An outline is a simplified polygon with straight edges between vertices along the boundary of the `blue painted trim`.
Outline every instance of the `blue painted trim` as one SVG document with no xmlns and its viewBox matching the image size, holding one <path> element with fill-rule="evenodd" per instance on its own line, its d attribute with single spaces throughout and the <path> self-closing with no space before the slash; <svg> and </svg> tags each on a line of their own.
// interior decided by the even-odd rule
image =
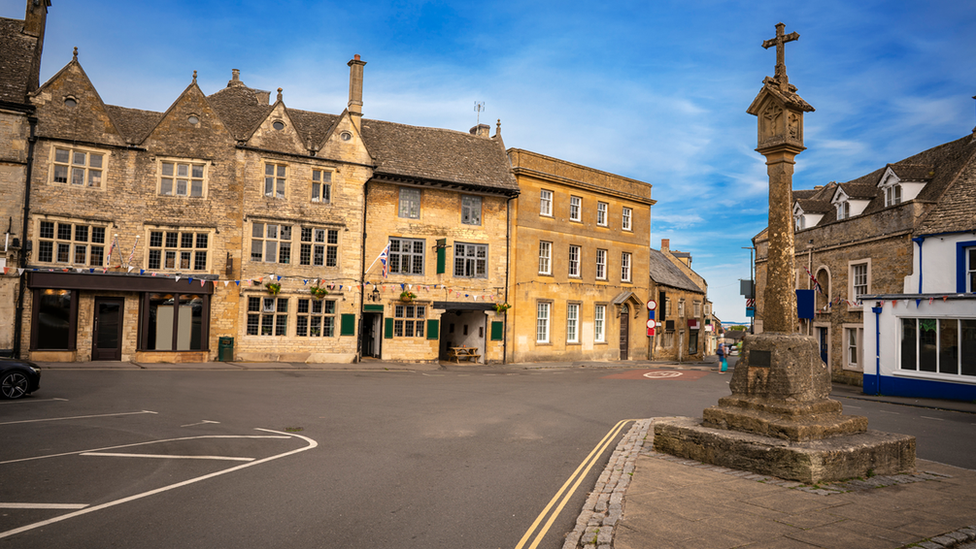
<svg viewBox="0 0 976 549">
<path fill-rule="evenodd" d="M 976 247 L 976 241 L 957 242 L 957 258 L 956 262 L 957 278 L 957 293 L 966 293 L 966 252 L 967 248 Z M 976 288 L 974 288 L 972 293 L 976 293 Z"/>
<path fill-rule="evenodd" d="M 864 373 L 863 380 L 863 394 L 881 394 L 888 396 L 943 399 L 947 400 L 970 401 L 976 400 L 976 385 L 890 376 L 878 376 Z M 880 386 L 879 381 L 883 377 L 885 390 L 883 393 L 875 393 L 876 388 Z"/>
<path fill-rule="evenodd" d="M 919 268 L 919 279 L 918 292 L 920 295 L 923 291 L 923 286 L 922 282 L 923 276 L 923 271 L 922 250 L 922 245 L 925 239 L 925 236 L 920 236 L 918 237 L 912 238 L 912 241 L 918 244 Z"/>
</svg>

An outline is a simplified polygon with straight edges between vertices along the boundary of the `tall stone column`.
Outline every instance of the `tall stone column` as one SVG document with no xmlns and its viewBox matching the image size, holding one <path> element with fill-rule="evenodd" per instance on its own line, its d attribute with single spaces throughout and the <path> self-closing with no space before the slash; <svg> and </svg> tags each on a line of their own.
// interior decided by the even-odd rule
<svg viewBox="0 0 976 549">
<path fill-rule="evenodd" d="M 778 333 L 794 333 L 797 327 L 796 314 L 794 239 L 794 227 L 792 217 L 792 178 L 796 154 L 800 151 L 793 147 L 783 145 L 773 151 L 767 150 L 760 151 L 766 156 L 767 171 L 769 179 L 769 207 L 767 237 L 768 241 L 767 270 L 767 282 L 764 289 L 763 324 L 764 331 Z"/>
</svg>

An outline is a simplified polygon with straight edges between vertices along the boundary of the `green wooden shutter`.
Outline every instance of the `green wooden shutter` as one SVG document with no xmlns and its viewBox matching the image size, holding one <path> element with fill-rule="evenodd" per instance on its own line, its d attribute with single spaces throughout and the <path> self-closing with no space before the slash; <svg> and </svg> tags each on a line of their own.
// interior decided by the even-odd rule
<svg viewBox="0 0 976 549">
<path fill-rule="evenodd" d="M 385 339 L 393 339 L 394 319 L 392 318 L 385 318 L 385 328 L 384 335 Z"/>
<path fill-rule="evenodd" d="M 426 321 L 427 337 L 428 340 L 435 340 L 439 339 L 439 320 L 435 319 L 430 319 Z"/>
<path fill-rule="evenodd" d="M 503 339 L 504 323 L 500 321 L 491 321 L 491 332 L 490 337 L 492 341 L 499 341 Z"/>
<path fill-rule="evenodd" d="M 342 314 L 341 319 L 340 336 L 354 336 L 355 334 L 356 314 Z"/>
<path fill-rule="evenodd" d="M 446 248 L 439 247 L 437 250 L 437 274 L 444 274 L 446 269 Z"/>
</svg>

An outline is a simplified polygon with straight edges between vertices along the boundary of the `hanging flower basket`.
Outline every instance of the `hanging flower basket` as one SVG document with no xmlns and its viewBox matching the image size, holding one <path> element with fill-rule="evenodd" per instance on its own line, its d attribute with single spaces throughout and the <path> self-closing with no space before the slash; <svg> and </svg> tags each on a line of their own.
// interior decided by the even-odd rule
<svg viewBox="0 0 976 549">
<path fill-rule="evenodd" d="M 324 287 L 318 286 L 311 286 L 310 291 L 312 295 L 315 299 L 321 299 L 329 294 L 328 290 Z"/>
<path fill-rule="evenodd" d="M 270 295 L 275 296 L 280 292 L 281 288 L 281 284 L 276 282 L 269 282 L 265 284 L 266 289 Z"/>
<path fill-rule="evenodd" d="M 507 303 L 495 303 L 494 307 L 496 314 L 500 315 L 504 313 L 511 308 L 511 305 Z"/>
<path fill-rule="evenodd" d="M 416 299 L 417 295 L 412 292 L 408 291 L 403 291 L 400 295 L 400 300 L 404 302 L 410 302 Z"/>
</svg>

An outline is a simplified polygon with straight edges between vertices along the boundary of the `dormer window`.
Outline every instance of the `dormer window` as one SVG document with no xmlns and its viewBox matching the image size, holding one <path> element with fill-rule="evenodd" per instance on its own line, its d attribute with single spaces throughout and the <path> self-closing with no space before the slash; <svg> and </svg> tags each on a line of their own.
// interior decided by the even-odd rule
<svg viewBox="0 0 976 549">
<path fill-rule="evenodd" d="M 885 207 L 896 205 L 902 203 L 902 190 L 900 184 L 897 184 L 884 188 L 885 201 Z"/>
<path fill-rule="evenodd" d="M 836 204 L 837 214 L 837 219 L 840 220 L 846 219 L 850 217 L 850 203 L 845 200 Z"/>
<path fill-rule="evenodd" d="M 804 217 L 802 214 L 795 216 L 795 230 L 800 231 L 798 230 L 803 230 L 805 227 Z"/>
</svg>

